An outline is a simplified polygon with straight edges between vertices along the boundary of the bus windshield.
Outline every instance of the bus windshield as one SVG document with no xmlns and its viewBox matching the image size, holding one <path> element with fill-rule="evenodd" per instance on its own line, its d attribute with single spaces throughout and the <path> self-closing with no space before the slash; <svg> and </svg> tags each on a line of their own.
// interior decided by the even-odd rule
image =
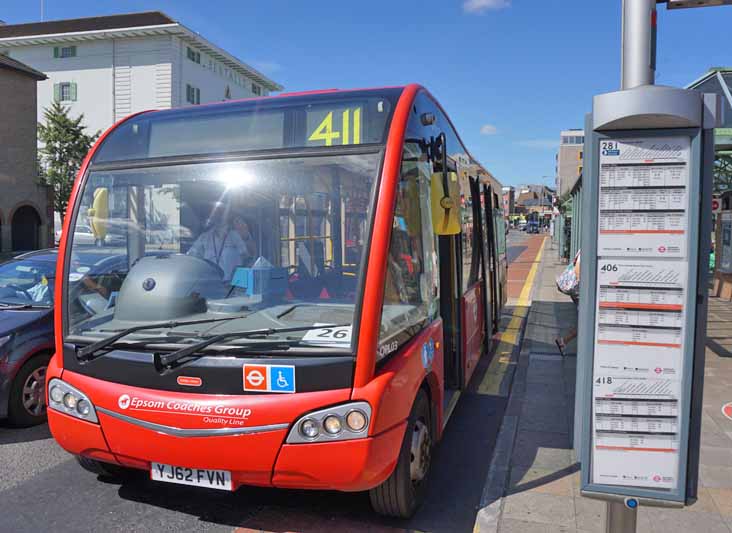
<svg viewBox="0 0 732 533">
<path fill-rule="evenodd" d="M 202 327 L 179 328 L 162 332 L 183 344 L 207 334 L 265 328 L 283 328 L 352 323 L 368 237 L 370 203 L 382 152 L 375 150 L 370 153 L 301 156 L 258 160 L 190 163 L 115 170 L 92 170 L 86 179 L 70 234 L 66 312 L 67 335 L 96 341 L 127 328 L 154 322 L 232 316 L 236 319 L 217 321 Z M 98 276 L 73 258 L 92 248 L 119 256 L 122 267 L 112 275 Z M 350 348 L 350 327 L 334 337 L 325 330 L 301 331 L 286 338 Z M 90 289 L 78 296 L 71 287 L 83 278 Z M 85 227 L 91 227 L 93 239 L 76 238 Z"/>
</svg>

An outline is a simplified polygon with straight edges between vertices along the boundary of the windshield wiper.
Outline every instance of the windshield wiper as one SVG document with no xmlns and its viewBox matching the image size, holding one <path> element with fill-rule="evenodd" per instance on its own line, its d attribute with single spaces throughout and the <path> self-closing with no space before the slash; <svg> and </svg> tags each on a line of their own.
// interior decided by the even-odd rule
<svg viewBox="0 0 732 533">
<path fill-rule="evenodd" d="M 48 309 L 52 306 L 48 305 L 32 304 L 29 303 L 25 304 L 10 304 L 2 303 L 0 306 L 0 310 L 10 310 L 33 309 L 40 309 L 38 308 Z"/>
<path fill-rule="evenodd" d="M 113 335 L 95 343 L 89 345 L 77 351 L 77 359 L 80 361 L 88 361 L 94 359 L 94 353 L 110 346 L 122 338 L 133 333 L 140 331 L 165 328 L 170 329 L 183 326 L 229 321 L 245 317 L 239 315 L 231 317 L 185 321 L 170 321 L 131 327 L 120 331 Z"/>
<path fill-rule="evenodd" d="M 209 346 L 220 342 L 238 339 L 256 337 L 265 337 L 276 334 L 306 331 L 318 329 L 344 327 L 351 324 L 342 324 L 340 325 L 318 325 L 287 328 L 270 328 L 254 330 L 228 332 L 212 336 L 199 342 L 171 353 L 165 354 L 154 354 L 155 364 L 158 369 L 170 368 L 175 362 L 183 358 L 191 356 Z"/>
</svg>

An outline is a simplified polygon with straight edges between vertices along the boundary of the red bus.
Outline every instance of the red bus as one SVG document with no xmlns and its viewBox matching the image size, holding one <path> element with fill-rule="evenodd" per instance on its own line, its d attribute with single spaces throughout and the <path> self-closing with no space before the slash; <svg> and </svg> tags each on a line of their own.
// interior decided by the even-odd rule
<svg viewBox="0 0 732 533">
<path fill-rule="evenodd" d="M 374 510 L 389 516 L 410 517 L 422 498 L 434 444 L 440 439 L 451 410 L 489 345 L 505 300 L 505 230 L 499 202 L 500 184 L 470 156 L 440 105 L 419 85 L 396 88 L 302 93 L 136 114 L 116 124 L 99 139 L 81 167 L 71 198 L 60 247 L 55 311 L 56 351 L 47 373 L 49 423 L 54 438 L 87 469 L 103 476 L 120 476 L 132 469 L 147 470 L 153 480 L 228 490 L 244 485 L 370 492 Z M 77 253 L 89 246 L 117 258 L 123 267 L 95 277 L 77 261 Z M 96 244 L 75 243 L 75 226 L 92 226 Z"/>
</svg>

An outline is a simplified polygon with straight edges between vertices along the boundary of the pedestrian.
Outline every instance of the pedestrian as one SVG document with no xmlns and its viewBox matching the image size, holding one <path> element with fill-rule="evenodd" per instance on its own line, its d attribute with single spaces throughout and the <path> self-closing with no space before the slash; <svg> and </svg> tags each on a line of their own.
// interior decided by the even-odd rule
<svg viewBox="0 0 732 533">
<path fill-rule="evenodd" d="M 570 296 L 576 307 L 578 306 L 579 296 L 580 270 L 580 251 L 578 251 L 573 261 L 562 273 L 557 280 L 557 286 L 559 291 Z M 576 327 L 571 327 L 569 332 L 564 336 L 556 337 L 555 342 L 561 355 L 565 356 L 565 349 L 568 344 L 577 337 L 577 331 Z"/>
</svg>

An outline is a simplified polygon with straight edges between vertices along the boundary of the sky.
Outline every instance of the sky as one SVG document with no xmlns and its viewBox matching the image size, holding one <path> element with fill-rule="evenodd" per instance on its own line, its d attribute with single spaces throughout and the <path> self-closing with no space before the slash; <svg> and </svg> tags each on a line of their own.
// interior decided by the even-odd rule
<svg viewBox="0 0 732 533">
<path fill-rule="evenodd" d="M 154 10 L 160 10 L 285 86 L 286 91 L 389 86 L 418 82 L 428 88 L 447 111 L 469 151 L 505 185 L 535 183 L 554 184 L 555 160 L 561 129 L 582 128 L 585 114 L 591 110 L 592 96 L 620 88 L 620 0 L 371 0 L 359 2 L 344 0 L 43 0 L 46 20 Z M 683 87 L 714 66 L 732 66 L 732 47 L 729 37 L 732 26 L 732 6 L 668 11 L 659 4 L 656 84 Z M 42 0 L 1 0 L 0 18 L 9 24 L 40 21 Z"/>
</svg>

